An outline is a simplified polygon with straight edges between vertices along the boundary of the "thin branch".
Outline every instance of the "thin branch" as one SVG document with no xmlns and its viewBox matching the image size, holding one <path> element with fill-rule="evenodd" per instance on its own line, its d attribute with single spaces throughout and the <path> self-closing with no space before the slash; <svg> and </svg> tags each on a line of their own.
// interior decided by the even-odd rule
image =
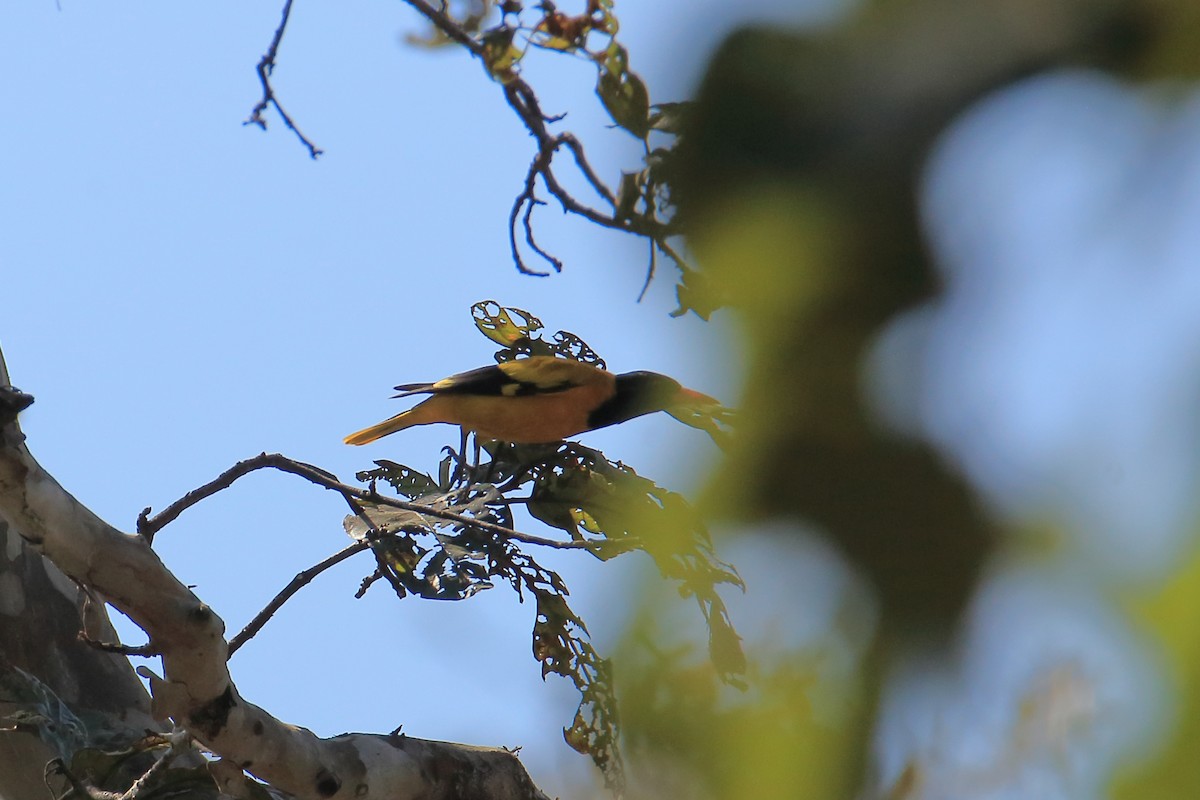
<svg viewBox="0 0 1200 800">
<path fill-rule="evenodd" d="M 546 122 L 558 121 L 562 117 L 549 117 L 542 112 L 535 92 L 522 78 L 515 77 L 503 86 L 506 100 L 522 120 L 530 133 L 534 135 L 542 149 L 553 149 L 552 142 L 553 138 L 546 126 Z"/>
<path fill-rule="evenodd" d="M 151 642 L 140 646 L 129 646 L 118 643 L 111 643 L 93 639 L 81 630 L 78 635 L 78 639 L 93 648 L 105 652 L 127 656 L 148 657 L 153 657 L 161 655 L 161 649 Z"/>
<path fill-rule="evenodd" d="M 532 212 L 537 205 L 545 205 L 544 201 L 534 198 L 526 205 L 522 220 L 526 243 L 540 256 L 553 265 L 556 272 L 562 272 L 562 261 L 546 251 L 536 242 L 531 221 Z"/>
<path fill-rule="evenodd" d="M 634 226 L 635 217 L 616 217 L 614 208 L 614 214 L 607 214 L 583 203 L 562 186 L 551 169 L 547 168 L 540 173 L 548 189 L 558 200 L 564 211 L 575 214 L 603 227 L 626 232 L 642 232 Z M 643 233 L 641 234 L 654 238 L 651 234 Z"/>
<path fill-rule="evenodd" d="M 637 298 L 639 304 L 646 294 L 656 273 L 656 264 L 657 242 L 649 241 L 649 250 L 648 265 L 645 280 Z"/>
<path fill-rule="evenodd" d="M 542 249 L 533 244 L 530 217 L 534 205 L 541 203 L 536 197 L 535 190 L 537 177 L 542 168 L 543 155 L 540 151 L 533 160 L 526 176 L 523 190 L 516 198 L 509 215 L 509 236 L 511 253 L 518 271 L 524 274 L 545 278 L 549 273 L 534 269 L 527 265 L 520 251 L 517 238 L 517 221 L 523 207 L 527 208 L 523 217 L 526 233 L 526 239 L 534 248 L 540 254 L 550 262 L 556 271 L 561 271 L 561 261 L 547 256 Z"/>
<path fill-rule="evenodd" d="M 369 504 L 397 508 L 475 528 L 501 537 L 536 545 L 562 549 L 602 550 L 607 545 L 605 541 L 581 542 L 566 542 L 525 533 L 493 523 L 421 504 L 389 497 L 342 483 L 333 475 L 316 467 L 290 459 L 280 454 L 262 454 L 239 462 L 212 481 L 188 493 L 153 517 L 142 516 L 139 520 L 142 536 L 151 536 L 178 517 L 186 509 L 230 486 L 239 478 L 257 470 L 270 468 L 296 475 L 345 497 Z"/>
<path fill-rule="evenodd" d="M 228 654 L 230 658 L 244 644 L 255 635 L 283 605 L 289 599 L 318 575 L 333 566 L 370 547 L 370 543 L 366 541 L 358 541 L 311 567 L 298 573 L 240 632 L 229 641 Z"/>
<path fill-rule="evenodd" d="M 292 471 L 289 466 L 302 467 L 307 471 L 321 473 L 324 479 L 336 482 L 336 477 L 315 467 L 294 462 L 279 455 L 270 455 L 263 453 L 258 456 L 239 462 L 213 480 L 189 492 L 153 517 L 149 517 L 150 508 L 143 509 L 138 519 L 137 530 L 143 537 L 150 539 L 160 530 L 175 519 L 186 509 L 230 486 L 239 478 L 250 472 L 267 467 L 273 467 L 286 471 Z M 280 460 L 280 464 L 271 463 L 276 459 Z"/>
<path fill-rule="evenodd" d="M 363 579 L 359 588 L 354 595 L 355 599 L 361 599 L 373 584 L 382 578 L 384 573 L 388 571 L 381 567 L 376 570 L 373 574 Z"/>
<path fill-rule="evenodd" d="M 531 249 L 549 263 L 556 272 L 561 272 L 563 266 L 561 261 L 537 244 L 533 231 L 531 217 L 534 207 L 545 203 L 536 196 L 536 181 L 539 174 L 543 174 L 549 167 L 552 156 L 551 151 L 540 151 L 533 160 L 527 173 L 523 190 L 516 199 L 510 213 L 509 224 L 510 247 L 516 266 L 521 273 L 545 278 L 549 273 L 536 270 L 528 266 L 520 252 L 517 240 L 517 219 L 520 214 L 526 243 Z M 520 213 L 523 206 L 524 214 Z"/>
<path fill-rule="evenodd" d="M 615 208 L 617 204 L 617 198 L 604 182 L 600 179 L 591 166 L 584 153 L 583 146 L 574 135 L 568 132 L 558 135 L 557 140 L 568 147 L 571 151 L 578 167 L 595 191 L 601 195 L 609 204 Z"/>
<path fill-rule="evenodd" d="M 514 201 L 509 218 L 510 247 L 515 266 L 524 274 L 543 276 L 550 274 L 529 267 L 520 251 L 517 235 L 518 219 L 522 225 L 526 244 L 558 272 L 562 270 L 562 262 L 539 245 L 533 232 L 532 215 L 535 206 L 543 203 L 535 194 L 536 178 L 540 175 L 548 190 L 559 202 L 565 212 L 582 217 L 599 226 L 647 238 L 686 272 L 689 266 L 664 241 L 672 233 L 670 226 L 657 219 L 653 207 L 631 218 L 618 211 L 616 196 L 591 166 L 581 142 L 569 132 L 553 136 L 546 126 L 563 118 L 544 114 L 533 88 L 518 75 L 512 74 L 502 82 L 505 99 L 537 142 L 538 153 L 526 177 L 524 188 Z M 281 42 L 290 18 L 293 0 L 285 0 L 280 21 L 269 46 L 256 67 L 263 94 L 245 122 L 267 129 L 267 122 L 263 115 L 268 107 L 273 107 L 285 124 L 308 150 L 311 158 L 317 159 L 323 152 L 299 128 L 277 99 L 271 80 Z M 450 40 L 463 47 L 487 66 L 487 55 L 485 46 L 466 31 L 446 12 L 444 2 L 440 7 L 423 0 L 404 0 Z M 588 206 L 563 187 L 553 169 L 554 154 L 563 145 L 571 151 L 575 164 L 590 186 L 607 203 L 608 212 Z M 655 264 L 652 256 L 646 283 L 639 296 L 640 301 L 655 273 Z"/>
<path fill-rule="evenodd" d="M 262 115 L 268 106 L 273 106 L 287 127 L 294 133 L 308 150 L 311 158 L 315 161 L 323 152 L 299 130 L 290 116 L 277 100 L 270 78 L 276 65 L 278 49 L 289 21 L 293 0 L 285 0 L 279 25 L 267 50 L 258 63 L 256 69 L 263 91 L 261 99 L 254 107 L 248 119 L 244 121 L 243 125 L 256 125 L 263 130 L 267 130 L 267 123 Z"/>
<path fill-rule="evenodd" d="M 404 0 L 411 6 L 417 10 L 428 19 L 440 30 L 451 39 L 466 48 L 474 55 L 482 59 L 484 54 L 484 48 L 468 34 L 459 27 L 457 23 L 442 10 L 431 5 L 423 0 Z"/>
</svg>

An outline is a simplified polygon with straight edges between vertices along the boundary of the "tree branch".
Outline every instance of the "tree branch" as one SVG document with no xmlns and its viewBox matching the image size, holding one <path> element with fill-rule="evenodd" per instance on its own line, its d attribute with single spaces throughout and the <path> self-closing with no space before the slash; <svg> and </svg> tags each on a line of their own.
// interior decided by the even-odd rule
<svg viewBox="0 0 1200 800">
<path fill-rule="evenodd" d="M 370 504 L 387 506 L 475 528 L 503 538 L 559 549 L 580 549 L 592 551 L 602 551 L 612 543 L 604 541 L 565 541 L 528 534 L 497 524 L 422 504 L 390 497 L 342 483 L 329 473 L 316 467 L 290 459 L 280 454 L 262 454 L 239 462 L 212 481 L 188 493 L 155 516 L 149 517 L 149 508 L 143 510 L 137 520 L 139 536 L 152 539 L 155 533 L 178 517 L 184 510 L 230 486 L 239 478 L 257 470 L 270 468 L 296 475 L 350 499 Z M 622 543 L 637 544 L 631 538 Z"/>
<path fill-rule="evenodd" d="M 256 69 L 262 88 L 262 97 L 252 110 L 251 115 L 242 124 L 247 125 L 256 125 L 265 131 L 268 124 L 262 115 L 268 106 L 273 106 L 285 124 L 299 139 L 309 152 L 311 158 L 316 160 L 323 152 L 299 130 L 290 116 L 277 100 L 270 78 L 276 65 L 277 52 L 289 21 L 293 0 L 285 0 L 281 16 L 281 21 L 266 52 L 258 63 Z"/>
<path fill-rule="evenodd" d="M 152 643 L 138 646 L 132 646 L 95 640 L 81 631 L 79 635 L 79 639 L 94 649 L 104 652 L 113 653 L 126 656 L 151 657 L 161 655 L 159 648 Z"/>
<path fill-rule="evenodd" d="M 464 31 L 442 10 L 433 6 L 424 0 L 404 0 L 410 5 L 432 22 L 440 30 L 448 37 L 468 50 L 476 57 L 483 58 L 483 47 Z"/>
<path fill-rule="evenodd" d="M 551 134 L 547 124 L 559 121 L 563 117 L 545 115 L 532 87 L 514 71 L 506 71 L 502 78 L 492 72 L 488 48 L 447 13 L 444 3 L 437 6 L 425 0 L 404 0 L 450 41 L 462 47 L 482 62 L 491 76 L 502 84 L 505 99 L 537 143 L 538 152 L 527 174 L 523 188 L 514 201 L 509 217 L 509 239 L 514 265 L 524 274 L 544 277 L 550 273 L 531 268 L 521 253 L 518 230 L 519 225 L 526 245 L 560 273 L 563 263 L 539 245 L 533 232 L 532 215 L 534 207 L 544 202 L 535 195 L 536 179 L 540 176 L 549 192 L 558 200 L 564 212 L 578 216 L 602 227 L 646 238 L 661 252 L 670 258 L 686 273 L 690 268 L 679 253 L 667 245 L 666 239 L 674 234 L 670 225 L 658 219 L 652 203 L 636 214 L 619 206 L 618 197 L 592 167 L 581 142 L 570 132 Z M 274 107 L 287 127 L 292 131 L 315 159 L 324 152 L 302 133 L 277 99 L 271 80 L 281 42 L 290 18 L 293 0 L 285 0 L 280 21 L 271 42 L 256 68 L 263 94 L 245 122 L 267 129 L 264 113 L 269 106 Z M 587 183 L 604 202 L 606 210 L 597 209 L 580 200 L 563 186 L 554 170 L 554 156 L 563 145 L 570 150 L 575 164 Z M 653 258 L 647 272 L 646 285 L 653 279 L 655 272 Z M 644 287 L 638 300 L 646 293 Z"/>
<path fill-rule="evenodd" d="M 142 668 L 140 672 L 150 680 L 155 718 L 172 719 L 212 752 L 229 759 L 266 782 L 297 797 L 330 800 L 363 796 L 430 799 L 460 797 L 545 799 L 513 755 L 504 750 L 371 734 L 347 734 L 324 740 L 305 728 L 287 725 L 240 696 L 228 671 L 224 623 L 165 567 L 143 537 L 127 535 L 108 525 L 63 489 L 34 459 L 12 421 L 0 426 L 0 516 L 31 545 L 74 580 L 107 597 L 111 604 L 132 619 L 162 651 L 162 678 Z M 12 389 L 0 385 L 0 402 L 12 400 Z"/>
<path fill-rule="evenodd" d="M 556 272 L 561 272 L 562 262 L 537 245 L 532 229 L 531 216 L 533 208 L 544 203 L 536 197 L 536 179 L 545 169 L 550 157 L 548 153 L 539 151 L 532 162 L 526 176 L 523 190 L 516 198 L 510 213 L 509 224 L 509 236 L 511 253 L 519 272 L 544 278 L 548 273 L 531 268 L 526 263 L 520 251 L 517 239 L 517 219 L 521 216 L 527 244 L 553 267 Z"/>
<path fill-rule="evenodd" d="M 565 212 L 582 217 L 599 226 L 645 238 L 687 272 L 689 265 L 665 240 L 674 234 L 669 225 L 657 219 L 653 208 L 631 216 L 618 209 L 618 197 L 601 179 L 590 163 L 582 143 L 570 132 L 553 135 L 546 125 L 561 118 L 547 116 L 542 110 L 532 87 L 516 73 L 506 73 L 502 82 L 505 99 L 537 143 L 538 151 L 527 174 L 522 192 L 517 196 L 509 216 L 510 244 L 515 266 L 524 274 L 544 277 L 547 273 L 530 268 L 519 251 L 517 225 L 522 223 L 527 245 L 560 272 L 562 261 L 550 255 L 537 245 L 532 232 L 530 217 L 534 206 L 541 203 L 534 193 L 535 179 L 540 175 L 548 190 L 559 202 Z M 464 30 L 447 13 L 424 0 L 404 0 L 448 38 L 466 49 L 488 68 L 486 51 L 482 44 Z M 571 151 L 575 164 L 590 186 L 604 201 L 608 210 L 604 211 L 589 206 L 563 187 L 554 171 L 553 156 L 563 145 Z M 647 276 L 647 285 L 654 275 L 653 262 Z"/>
</svg>

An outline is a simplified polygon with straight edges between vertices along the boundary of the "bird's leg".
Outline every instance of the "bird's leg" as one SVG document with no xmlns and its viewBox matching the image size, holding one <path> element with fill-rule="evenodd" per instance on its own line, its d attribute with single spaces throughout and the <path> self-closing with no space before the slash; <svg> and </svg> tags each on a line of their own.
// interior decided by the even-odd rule
<svg viewBox="0 0 1200 800">
<path fill-rule="evenodd" d="M 475 475 L 478 471 L 482 454 L 482 449 L 478 434 L 476 433 L 473 440 L 472 474 Z M 492 464 L 489 461 L 489 472 L 490 474 Z"/>
<path fill-rule="evenodd" d="M 466 451 L 469 432 L 466 428 L 460 427 L 460 446 L 457 452 L 452 452 L 456 465 L 451 482 L 452 486 L 469 481 L 470 473 L 466 464 Z"/>
</svg>

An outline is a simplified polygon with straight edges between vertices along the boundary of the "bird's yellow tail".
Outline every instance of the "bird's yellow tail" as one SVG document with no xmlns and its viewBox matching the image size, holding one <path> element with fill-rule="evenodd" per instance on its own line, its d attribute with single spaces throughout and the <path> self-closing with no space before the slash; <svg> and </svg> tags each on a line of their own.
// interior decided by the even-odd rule
<svg viewBox="0 0 1200 800">
<path fill-rule="evenodd" d="M 344 439 L 344 443 L 350 445 L 362 445 L 370 443 L 390 434 L 419 423 L 412 420 L 410 412 L 406 411 L 382 422 L 351 434 Z"/>
</svg>

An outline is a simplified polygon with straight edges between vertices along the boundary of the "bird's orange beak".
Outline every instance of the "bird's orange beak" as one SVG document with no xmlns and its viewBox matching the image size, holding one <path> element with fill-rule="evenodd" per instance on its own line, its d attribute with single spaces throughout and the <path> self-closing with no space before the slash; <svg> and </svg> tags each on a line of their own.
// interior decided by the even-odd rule
<svg viewBox="0 0 1200 800">
<path fill-rule="evenodd" d="M 692 406 L 719 406 L 720 402 L 716 399 L 705 394 L 689 389 L 681 387 L 678 396 L 680 404 Z"/>
<path fill-rule="evenodd" d="M 682 387 L 677 394 L 676 404 L 666 409 L 666 413 L 688 426 L 707 432 L 717 445 L 723 449 L 727 448 L 729 429 L 733 424 L 735 413 L 732 409 L 725 408 L 717 399 L 702 393 Z"/>
</svg>

